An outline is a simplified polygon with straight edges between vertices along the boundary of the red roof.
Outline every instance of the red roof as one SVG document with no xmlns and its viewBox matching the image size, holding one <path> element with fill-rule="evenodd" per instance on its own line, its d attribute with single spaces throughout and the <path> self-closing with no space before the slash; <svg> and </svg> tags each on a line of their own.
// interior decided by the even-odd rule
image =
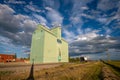
<svg viewBox="0 0 120 80">
<path fill-rule="evenodd" d="M 16 55 L 14 54 L 0 54 L 1 55 Z"/>
</svg>

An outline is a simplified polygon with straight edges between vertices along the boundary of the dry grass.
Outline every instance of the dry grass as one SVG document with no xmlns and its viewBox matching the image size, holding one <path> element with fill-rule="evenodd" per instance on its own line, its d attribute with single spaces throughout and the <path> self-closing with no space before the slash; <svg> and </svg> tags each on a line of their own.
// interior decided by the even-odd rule
<svg viewBox="0 0 120 80">
<path fill-rule="evenodd" d="M 115 65 L 115 66 L 120 68 L 120 61 L 108 61 L 107 63 L 114 65 Z"/>
<path fill-rule="evenodd" d="M 98 61 L 99 62 L 94 62 L 78 63 L 64 63 L 59 66 L 54 67 L 52 68 L 40 69 L 34 70 L 33 76 L 35 80 L 101 80 L 102 76 L 100 75 L 102 75 L 102 71 L 103 63 Z M 3 75 L 0 74 L 1 76 L 1 80 L 26 80 L 28 77 L 30 73 L 30 71 L 25 71 L 22 73 L 17 73 L 17 74 L 13 72 L 9 74 Z"/>
<path fill-rule="evenodd" d="M 120 61 L 107 61 L 105 62 L 109 64 L 106 65 L 110 68 L 108 69 L 112 69 L 110 70 L 115 74 L 120 77 Z"/>
<path fill-rule="evenodd" d="M 89 63 L 80 64 L 76 63 L 78 64 L 64 64 L 59 67 L 50 69 L 43 70 L 39 72 L 36 72 L 34 76 L 36 80 L 38 79 L 39 80 L 47 80 L 45 79 L 50 80 L 100 80 L 101 67 L 100 62 L 92 62 L 92 64 L 88 62 Z"/>
</svg>

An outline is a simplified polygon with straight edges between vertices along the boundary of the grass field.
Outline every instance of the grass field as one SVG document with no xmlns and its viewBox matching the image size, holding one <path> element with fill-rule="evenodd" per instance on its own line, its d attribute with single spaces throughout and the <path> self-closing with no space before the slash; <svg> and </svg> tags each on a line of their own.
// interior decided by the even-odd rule
<svg viewBox="0 0 120 80">
<path fill-rule="evenodd" d="M 66 63 L 56 64 L 58 65 L 54 64 L 42 65 L 27 65 L 29 66 L 24 65 L 20 66 L 20 63 L 18 66 L 14 64 L 15 66 L 15 67 L 13 66 L 12 68 L 12 64 L 9 65 L 11 69 L 9 69 L 8 65 L 2 65 L 0 65 L 0 80 L 118 80 L 120 79 L 120 72 L 114 68 L 120 68 L 120 61 L 111 61 L 107 62 L 95 61 L 90 61 L 92 62 L 77 63 L 79 62 L 75 63 Z M 113 65 L 117 67 L 110 66 Z M 5 67 L 6 66 L 6 68 L 3 68 L 3 66 Z M 109 78 L 109 76 L 111 76 L 110 79 Z M 42 67 L 39 66 L 44 66 Z M 106 79 L 107 77 L 108 79 Z M 24 71 L 21 71 L 22 70 Z"/>
<path fill-rule="evenodd" d="M 109 63 L 116 66 L 120 68 L 120 61 L 108 61 L 108 63 Z"/>
<path fill-rule="evenodd" d="M 106 62 L 108 67 L 110 68 L 113 73 L 120 77 L 120 61 L 108 61 Z"/>
</svg>

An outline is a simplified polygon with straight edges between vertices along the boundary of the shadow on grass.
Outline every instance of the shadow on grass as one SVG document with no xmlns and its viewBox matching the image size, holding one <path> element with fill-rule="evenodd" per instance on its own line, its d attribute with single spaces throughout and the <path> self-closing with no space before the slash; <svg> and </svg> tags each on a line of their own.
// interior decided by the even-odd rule
<svg viewBox="0 0 120 80">
<path fill-rule="evenodd" d="M 100 61 L 103 62 L 105 64 L 109 65 L 111 67 L 115 70 L 119 72 L 120 72 L 120 68 L 116 66 L 106 62 L 102 60 Z"/>
<path fill-rule="evenodd" d="M 31 67 L 29 77 L 25 80 L 35 80 L 34 77 L 34 59 Z"/>
</svg>

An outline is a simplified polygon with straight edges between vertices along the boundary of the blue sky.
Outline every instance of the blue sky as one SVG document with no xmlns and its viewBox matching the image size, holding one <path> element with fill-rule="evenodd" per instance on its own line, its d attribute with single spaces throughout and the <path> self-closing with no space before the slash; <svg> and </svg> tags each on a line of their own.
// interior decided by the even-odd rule
<svg viewBox="0 0 120 80">
<path fill-rule="evenodd" d="M 38 24 L 40 24 L 44 25 L 49 28 L 51 28 L 56 25 L 61 25 L 62 29 L 62 37 L 69 42 L 69 55 L 73 57 L 74 56 L 86 56 L 90 59 L 98 59 L 102 58 L 103 59 L 107 59 L 106 54 L 109 53 L 111 59 L 120 59 L 120 7 L 120 0 L 0 0 L 0 53 L 16 53 L 18 57 L 26 57 L 30 50 L 31 41 L 31 37 L 33 32 L 36 28 Z"/>
</svg>

